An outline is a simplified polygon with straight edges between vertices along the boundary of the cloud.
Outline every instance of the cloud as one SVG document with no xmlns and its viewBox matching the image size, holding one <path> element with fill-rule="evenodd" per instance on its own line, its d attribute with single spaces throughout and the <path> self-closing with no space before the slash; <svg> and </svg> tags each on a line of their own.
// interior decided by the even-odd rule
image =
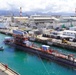
<svg viewBox="0 0 76 75">
<path fill-rule="evenodd" d="M 76 4 L 76 0 L 9 0 L 11 1 L 7 0 L 0 0 L 0 9 L 3 10 L 14 10 L 17 9 L 18 11 L 21 6 L 23 11 L 23 12 L 28 11 L 37 11 L 46 12 L 44 13 L 49 12 L 74 12 L 75 10 Z"/>
</svg>

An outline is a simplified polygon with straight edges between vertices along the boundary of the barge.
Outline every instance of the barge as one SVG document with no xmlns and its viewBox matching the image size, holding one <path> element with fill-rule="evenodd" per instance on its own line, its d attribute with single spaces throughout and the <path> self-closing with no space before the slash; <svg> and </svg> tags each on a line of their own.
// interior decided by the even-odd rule
<svg viewBox="0 0 76 75">
<path fill-rule="evenodd" d="M 42 58 L 43 58 L 56 61 L 65 65 L 72 66 L 70 67 L 75 67 L 76 69 L 76 59 L 73 55 L 73 54 L 66 55 L 56 51 L 57 50 L 53 50 L 49 47 L 51 46 L 43 45 L 40 47 L 37 46 L 33 43 L 27 40 L 29 39 L 25 36 L 27 35 L 24 35 L 24 33 L 20 31 L 14 30 L 13 33 L 13 39 L 8 40 L 7 38 L 5 41 L 5 43 L 15 47 L 19 49 L 24 50 L 24 51 L 33 53 Z"/>
</svg>

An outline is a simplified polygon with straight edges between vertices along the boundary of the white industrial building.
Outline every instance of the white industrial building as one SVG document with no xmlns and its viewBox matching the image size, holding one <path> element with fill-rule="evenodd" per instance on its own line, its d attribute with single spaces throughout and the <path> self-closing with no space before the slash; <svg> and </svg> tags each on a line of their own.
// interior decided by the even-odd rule
<svg viewBox="0 0 76 75">
<path fill-rule="evenodd" d="M 67 27 L 76 26 L 76 17 L 74 15 L 73 17 L 69 16 L 62 16 L 61 15 L 60 20 L 61 25 L 65 25 Z"/>
<path fill-rule="evenodd" d="M 54 28 L 55 26 L 56 28 L 59 22 L 59 19 L 56 18 L 52 16 L 42 15 L 33 15 L 29 17 L 31 18 L 28 20 L 30 20 L 30 24 L 33 26 L 36 26 L 38 28 L 42 28 L 40 27 L 44 28 L 48 26 L 53 27 Z"/>
<path fill-rule="evenodd" d="M 58 16 L 60 17 L 51 16 L 47 15 L 49 16 L 45 15 L 34 15 L 30 16 L 30 19 L 29 19 L 31 26 L 36 26 L 37 28 L 41 28 L 39 27 L 44 28 L 46 27 L 47 29 L 47 27 L 52 28 L 63 27 L 61 26 L 65 25 L 65 27 L 69 27 L 73 26 L 71 25 L 76 26 L 76 17 L 72 16 L 74 17 L 66 16 Z"/>
</svg>

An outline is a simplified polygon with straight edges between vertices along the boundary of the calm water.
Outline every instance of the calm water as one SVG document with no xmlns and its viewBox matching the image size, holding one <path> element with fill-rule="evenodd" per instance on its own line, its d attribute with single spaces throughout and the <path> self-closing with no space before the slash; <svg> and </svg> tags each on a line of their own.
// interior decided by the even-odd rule
<svg viewBox="0 0 76 75">
<path fill-rule="evenodd" d="M 56 63 L 56 62 L 44 60 L 45 59 L 40 59 L 40 58 L 30 53 L 30 54 L 27 53 L 20 50 L 14 48 L 7 45 L 4 45 L 3 41 L 6 36 L 2 34 L 0 34 L 0 46 L 3 46 L 4 47 L 4 51 L 0 51 L 0 62 L 7 64 L 8 64 L 9 68 L 10 67 L 22 75 L 76 75 L 76 70 L 72 68 L 67 67 Z M 74 53 L 75 56 L 76 53 L 75 52 L 71 52 L 70 50 L 70 52 L 67 50 L 54 47 L 52 47 L 52 48 L 62 52 L 65 53 L 69 53 L 67 54 L 72 53 Z"/>
</svg>

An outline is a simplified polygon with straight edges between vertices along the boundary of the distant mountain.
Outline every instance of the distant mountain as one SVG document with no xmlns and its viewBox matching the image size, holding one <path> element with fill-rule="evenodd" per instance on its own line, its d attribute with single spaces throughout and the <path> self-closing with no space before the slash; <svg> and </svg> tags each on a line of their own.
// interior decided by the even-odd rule
<svg viewBox="0 0 76 75">
<path fill-rule="evenodd" d="M 68 13 L 62 12 L 56 13 L 48 12 L 46 13 L 38 11 L 29 11 L 27 12 L 23 12 L 22 15 L 25 16 L 36 15 L 34 14 L 41 15 L 61 15 L 70 16 L 74 16 L 76 14 L 74 13 Z M 2 15 L 7 16 L 11 16 L 12 13 L 14 16 L 19 16 L 19 11 L 17 10 L 12 11 L 6 10 L 0 10 L 0 17 Z"/>
<path fill-rule="evenodd" d="M 10 12 L 12 11 L 4 10 L 0 10 L 0 16 L 4 15 L 5 16 L 11 16 L 11 14 L 15 14 L 13 13 L 18 14 L 18 12 L 16 11 Z"/>
</svg>

